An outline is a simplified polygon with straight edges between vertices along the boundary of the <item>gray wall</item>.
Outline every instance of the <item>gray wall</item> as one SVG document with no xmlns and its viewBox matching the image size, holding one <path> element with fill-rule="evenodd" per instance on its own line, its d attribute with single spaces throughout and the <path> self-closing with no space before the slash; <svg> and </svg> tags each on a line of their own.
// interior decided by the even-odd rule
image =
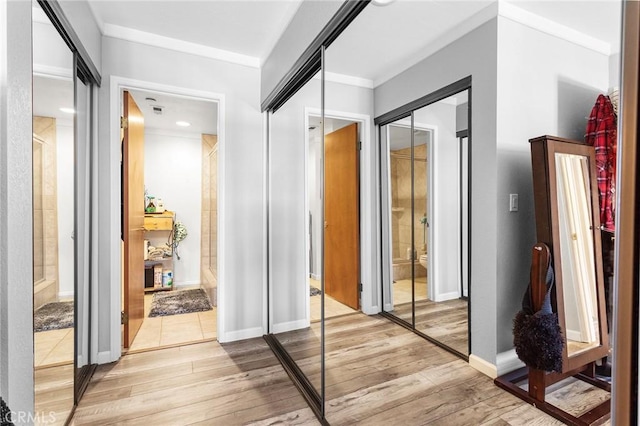
<svg viewBox="0 0 640 426">
<path fill-rule="evenodd" d="M 314 0 L 307 0 L 302 3 L 293 18 L 262 66 L 260 98 L 261 102 L 270 94 L 300 56 L 326 24 L 342 5 L 343 0 L 326 0 L 322 1 Z"/>
<path fill-rule="evenodd" d="M 489 362 L 495 363 L 497 342 L 496 312 L 498 308 L 496 291 L 497 267 L 496 247 L 498 231 L 496 220 L 497 181 L 496 132 L 496 109 L 497 19 L 492 19 L 399 75 L 374 89 L 375 115 L 380 115 L 470 75 L 472 76 L 472 139 L 470 144 L 472 162 L 472 182 L 482 182 L 482 187 L 472 187 L 471 239 L 472 245 L 471 273 L 472 277 L 470 293 L 473 307 L 471 311 L 472 353 Z"/>
<path fill-rule="evenodd" d="M 112 291 L 120 291 L 120 273 L 109 266 L 120 263 L 119 259 L 111 259 L 114 241 L 118 241 L 120 229 L 111 229 L 111 212 L 119 210 L 119 147 L 110 147 L 110 97 L 110 75 L 184 88 L 225 94 L 226 103 L 225 140 L 225 160 L 228 165 L 225 169 L 224 190 L 227 195 L 225 210 L 226 222 L 220 225 L 226 231 L 225 264 L 225 299 L 220 302 L 229 307 L 226 317 L 222 319 L 227 328 L 223 332 L 242 337 L 254 337 L 263 334 L 263 257 L 263 139 L 262 116 L 259 109 L 259 69 L 252 68 L 151 46 L 105 37 L 103 41 L 103 85 L 100 90 L 100 109 L 99 136 L 101 142 L 99 156 L 99 193 L 108 194 L 115 190 L 116 197 L 100 197 L 99 220 L 101 233 L 99 250 L 101 262 L 99 273 L 99 352 L 108 351 L 110 346 L 110 318 L 109 302 Z"/>
<path fill-rule="evenodd" d="M 498 60 L 497 137 L 497 221 L 499 225 L 497 237 L 497 295 L 498 353 L 513 347 L 511 327 L 512 319 L 520 308 L 520 301 L 528 283 L 531 249 L 536 239 L 529 139 L 547 134 L 582 141 L 588 117 L 599 93 L 607 93 L 609 85 L 609 56 L 596 52 L 504 18 L 499 18 Z M 509 212 L 509 193 L 519 193 L 519 212 Z M 476 97 L 474 92 L 472 114 L 476 114 Z M 473 138 L 478 135 L 473 127 Z"/>
<path fill-rule="evenodd" d="M 7 402 L 12 411 L 24 414 L 34 410 L 33 353 L 33 286 L 32 263 L 32 154 L 31 23 L 31 2 L 0 0 L 0 394 Z"/>
</svg>

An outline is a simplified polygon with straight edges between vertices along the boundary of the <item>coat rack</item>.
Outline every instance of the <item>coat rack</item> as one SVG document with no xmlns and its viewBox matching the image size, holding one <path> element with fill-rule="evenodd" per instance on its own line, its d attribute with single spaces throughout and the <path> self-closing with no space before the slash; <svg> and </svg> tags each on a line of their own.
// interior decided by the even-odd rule
<svg viewBox="0 0 640 426">
<path fill-rule="evenodd" d="M 551 373 L 536 369 L 525 367 L 499 377 L 493 382 L 498 386 L 566 424 L 579 426 L 588 425 L 598 425 L 604 423 L 610 416 L 610 400 L 605 401 L 578 417 L 573 415 L 546 401 L 546 389 L 552 385 L 572 376 L 600 388 L 610 392 L 611 388 L 609 383 L 596 379 L 595 374 L 595 360 L 574 370 L 564 373 Z M 534 311 L 540 311 L 546 292 L 546 285 L 545 280 L 550 257 L 549 248 L 543 243 L 537 243 L 532 250 L 531 285 L 531 294 Z M 528 380 L 528 386 L 526 390 L 518 385 Z"/>
</svg>

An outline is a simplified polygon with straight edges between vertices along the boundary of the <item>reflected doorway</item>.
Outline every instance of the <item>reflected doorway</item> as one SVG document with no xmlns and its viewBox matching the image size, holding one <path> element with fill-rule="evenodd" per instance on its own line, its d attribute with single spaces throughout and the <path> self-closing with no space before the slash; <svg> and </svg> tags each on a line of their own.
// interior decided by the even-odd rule
<svg viewBox="0 0 640 426">
<path fill-rule="evenodd" d="M 469 352 L 469 264 L 470 260 L 469 147 L 469 90 L 464 81 L 451 85 L 450 94 L 414 103 L 407 109 L 389 113 L 387 121 L 380 120 L 382 213 L 383 233 L 383 315 L 411 329 L 437 344 L 467 359 Z M 422 103 L 421 107 L 412 106 Z"/>
</svg>

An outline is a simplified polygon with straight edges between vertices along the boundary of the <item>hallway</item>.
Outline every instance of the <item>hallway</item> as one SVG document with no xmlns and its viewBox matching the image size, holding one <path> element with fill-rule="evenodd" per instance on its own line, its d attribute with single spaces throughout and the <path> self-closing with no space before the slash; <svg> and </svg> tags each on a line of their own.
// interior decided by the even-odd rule
<svg viewBox="0 0 640 426">
<path fill-rule="evenodd" d="M 495 386 L 491 379 L 473 369 L 465 362 L 399 326 L 378 316 L 366 316 L 358 313 L 327 320 L 326 350 L 327 354 L 327 419 L 333 425 L 368 424 L 524 425 L 533 422 L 542 425 L 560 425 L 560 423 Z M 98 424 L 226 424 L 318 424 L 313 414 L 262 338 L 222 345 L 208 342 L 124 356 L 119 362 L 99 367 L 78 407 L 72 425 Z M 566 388 L 557 389 L 549 398 L 574 410 L 586 407 L 605 396 L 591 389 L 579 389 L 585 384 L 577 382 L 567 385 L 573 388 L 566 401 Z"/>
</svg>

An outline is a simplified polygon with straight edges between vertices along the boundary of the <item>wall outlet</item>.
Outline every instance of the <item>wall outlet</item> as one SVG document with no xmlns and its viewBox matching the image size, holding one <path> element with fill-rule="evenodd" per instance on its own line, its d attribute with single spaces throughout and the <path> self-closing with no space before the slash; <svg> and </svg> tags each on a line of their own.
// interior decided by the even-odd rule
<svg viewBox="0 0 640 426">
<path fill-rule="evenodd" d="M 512 212 L 517 212 L 519 207 L 519 205 L 518 194 L 510 194 L 509 197 L 509 211 Z"/>
</svg>

